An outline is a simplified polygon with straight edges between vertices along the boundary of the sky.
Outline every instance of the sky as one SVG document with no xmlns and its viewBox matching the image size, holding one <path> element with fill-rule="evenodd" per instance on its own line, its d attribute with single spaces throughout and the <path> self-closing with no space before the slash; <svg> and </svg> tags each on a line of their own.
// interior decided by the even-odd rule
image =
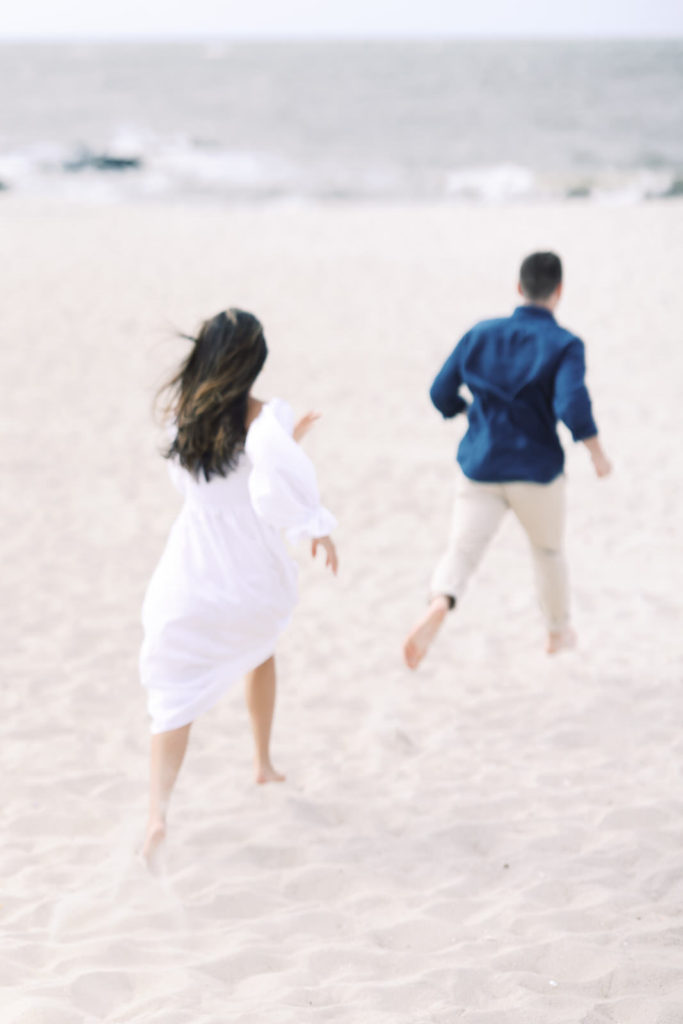
<svg viewBox="0 0 683 1024">
<path fill-rule="evenodd" d="M 263 36 L 493 36 L 683 36 L 683 3 L 679 0 L 566 0 L 552 3 L 547 0 L 98 0 L 23 0 L 0 5 L 0 39 L 28 38 L 62 38 L 178 36 L 206 37 Z"/>
</svg>

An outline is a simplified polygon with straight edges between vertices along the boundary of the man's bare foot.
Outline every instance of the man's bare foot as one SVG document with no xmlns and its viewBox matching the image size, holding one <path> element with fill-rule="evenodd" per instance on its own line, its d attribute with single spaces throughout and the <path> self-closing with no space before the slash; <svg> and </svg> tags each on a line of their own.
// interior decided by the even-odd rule
<svg viewBox="0 0 683 1024">
<path fill-rule="evenodd" d="M 265 784 L 271 782 L 284 782 L 286 778 L 284 774 L 277 772 L 270 762 L 256 766 L 256 772 L 255 777 L 257 784 Z"/>
<path fill-rule="evenodd" d="M 409 668 L 416 669 L 423 658 L 442 624 L 451 606 L 448 598 L 442 594 L 432 600 L 427 610 L 408 635 L 403 647 L 404 659 Z"/>
<path fill-rule="evenodd" d="M 574 630 L 570 627 L 566 627 L 562 630 L 557 632 L 549 632 L 546 645 L 546 653 L 553 654 L 565 649 L 572 649 L 576 644 L 577 640 L 577 636 Z"/>
<path fill-rule="evenodd" d="M 158 871 L 160 857 L 162 846 L 166 836 L 166 825 L 164 819 L 159 819 L 149 823 L 141 853 L 143 859 L 149 869 L 154 872 Z"/>
</svg>

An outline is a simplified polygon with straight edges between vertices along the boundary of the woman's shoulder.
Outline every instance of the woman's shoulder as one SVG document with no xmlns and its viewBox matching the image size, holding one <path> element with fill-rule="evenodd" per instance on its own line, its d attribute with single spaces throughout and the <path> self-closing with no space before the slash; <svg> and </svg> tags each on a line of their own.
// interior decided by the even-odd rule
<svg viewBox="0 0 683 1024">
<path fill-rule="evenodd" d="M 294 413 L 290 404 L 284 398 L 276 397 L 270 400 L 268 407 L 280 424 L 290 435 L 293 431 L 294 427 Z"/>
<path fill-rule="evenodd" d="M 267 403 L 252 396 L 249 395 L 246 418 L 246 429 L 249 430 L 254 421 L 259 418 L 264 407 Z"/>
<path fill-rule="evenodd" d="M 269 420 L 272 424 L 272 418 L 291 435 L 294 427 L 294 416 L 293 409 L 287 401 L 279 397 L 274 397 L 267 401 L 250 398 L 247 427 L 248 431 L 257 421 L 263 425 L 267 425 Z"/>
</svg>

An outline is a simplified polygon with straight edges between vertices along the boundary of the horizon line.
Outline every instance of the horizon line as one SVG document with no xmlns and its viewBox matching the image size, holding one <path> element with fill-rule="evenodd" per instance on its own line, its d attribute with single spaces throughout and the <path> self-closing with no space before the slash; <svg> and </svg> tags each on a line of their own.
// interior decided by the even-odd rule
<svg viewBox="0 0 683 1024">
<path fill-rule="evenodd" d="M 118 43 L 233 43 L 237 42 L 264 43 L 308 42 L 313 43 L 346 42 L 440 42 L 445 41 L 478 42 L 503 42 L 507 41 L 536 42 L 668 42 L 683 41 L 683 30 L 668 33 L 662 32 L 643 33 L 626 31 L 584 32 L 478 32 L 435 31 L 405 32 L 284 32 L 262 33 L 247 31 L 233 32 L 218 30 L 214 31 L 162 32 L 130 32 L 42 34 L 20 33 L 4 35 L 0 32 L 0 44 L 23 43 L 86 43 L 95 44 Z"/>
</svg>

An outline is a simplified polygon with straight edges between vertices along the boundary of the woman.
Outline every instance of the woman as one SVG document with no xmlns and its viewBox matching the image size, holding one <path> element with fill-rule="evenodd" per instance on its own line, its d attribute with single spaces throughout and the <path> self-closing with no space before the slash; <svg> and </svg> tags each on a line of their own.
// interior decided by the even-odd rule
<svg viewBox="0 0 683 1024">
<path fill-rule="evenodd" d="M 284 528 L 290 540 L 311 537 L 313 557 L 319 545 L 326 553 L 326 564 L 337 574 L 337 554 L 329 534 L 337 522 L 320 503 L 314 467 L 297 443 L 318 417 L 310 412 L 295 424 L 291 409 L 281 398 L 262 403 L 250 391 L 265 362 L 268 352 L 261 324 L 253 315 L 232 308 L 203 323 L 190 353 L 166 388 L 173 435 L 165 456 L 184 502 L 147 590 L 143 607 L 144 638 L 140 661 L 142 685 L 147 689 L 151 726 L 150 805 L 143 854 L 148 861 L 165 837 L 167 805 L 186 751 L 191 724 L 198 715 L 212 707 L 236 680 L 246 675 L 246 693 L 253 731 L 257 782 L 283 781 L 270 760 L 270 741 L 276 686 L 274 651 L 277 638 L 289 619 L 297 598 L 297 570 L 280 537 Z"/>
</svg>

